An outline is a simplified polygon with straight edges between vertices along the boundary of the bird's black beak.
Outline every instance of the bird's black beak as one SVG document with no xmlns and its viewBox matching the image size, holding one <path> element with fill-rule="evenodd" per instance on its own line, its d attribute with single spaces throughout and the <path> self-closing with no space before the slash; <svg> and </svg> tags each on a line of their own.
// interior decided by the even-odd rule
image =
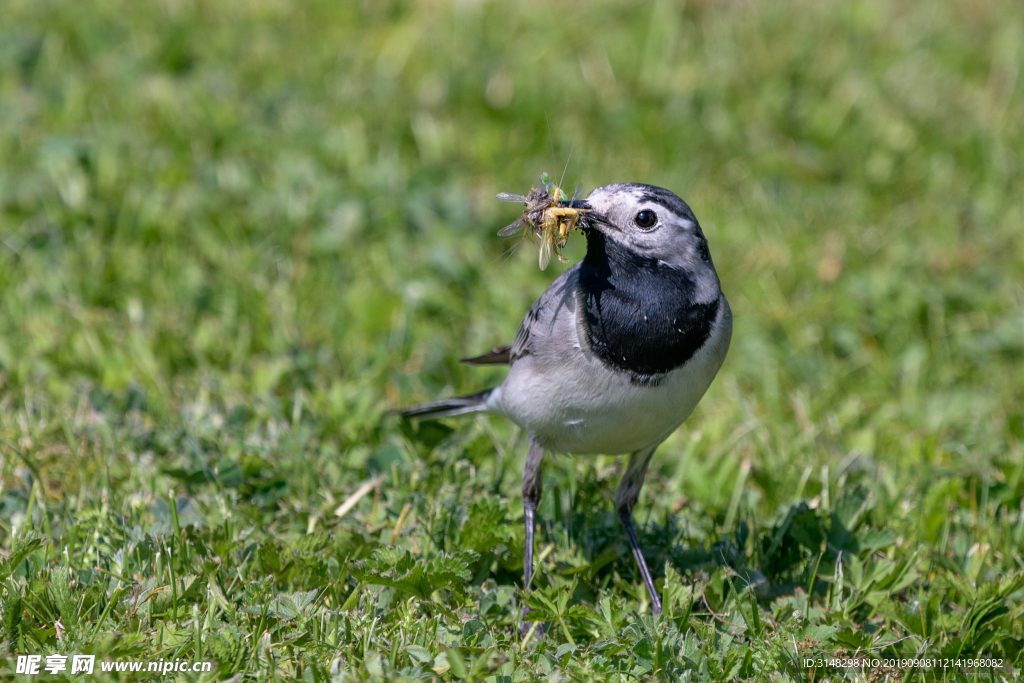
<svg viewBox="0 0 1024 683">
<path fill-rule="evenodd" d="M 603 215 L 596 212 L 592 212 L 587 215 L 588 226 L 605 231 L 611 230 L 612 231 L 619 232 L 619 228 L 616 226 Z"/>
<path fill-rule="evenodd" d="M 587 212 L 580 214 L 580 226 L 585 231 L 591 229 L 609 228 L 612 230 L 619 230 L 604 216 L 594 211 L 589 203 L 586 199 L 577 199 L 579 200 L 563 201 L 559 202 L 559 206 L 576 209 L 580 209 Z"/>
</svg>

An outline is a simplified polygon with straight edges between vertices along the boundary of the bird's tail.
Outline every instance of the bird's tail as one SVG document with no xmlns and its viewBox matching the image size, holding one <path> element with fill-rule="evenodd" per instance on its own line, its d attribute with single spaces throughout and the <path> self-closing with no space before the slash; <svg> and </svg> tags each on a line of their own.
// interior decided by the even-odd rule
<svg viewBox="0 0 1024 683">
<path fill-rule="evenodd" d="M 489 389 L 482 392 L 467 396 L 441 400 L 422 404 L 399 411 L 402 416 L 419 419 L 435 419 L 454 416 L 486 410 L 486 402 L 493 389 Z"/>
</svg>

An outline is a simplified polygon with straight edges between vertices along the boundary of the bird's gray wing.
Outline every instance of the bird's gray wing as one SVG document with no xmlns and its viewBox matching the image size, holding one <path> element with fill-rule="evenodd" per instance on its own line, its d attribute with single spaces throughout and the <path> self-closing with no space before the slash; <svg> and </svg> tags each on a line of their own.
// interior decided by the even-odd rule
<svg viewBox="0 0 1024 683">
<path fill-rule="evenodd" d="M 494 349 L 490 352 L 478 356 L 460 359 L 460 362 L 473 365 L 492 365 L 511 364 L 510 352 L 513 345 L 505 345 Z"/>
<path fill-rule="evenodd" d="M 487 353 L 473 357 L 461 359 L 461 362 L 472 365 L 497 365 L 506 364 L 511 366 L 516 360 L 529 352 L 530 328 L 538 320 L 543 297 L 533 305 L 521 324 L 513 343 L 509 345 L 498 347 Z"/>
<path fill-rule="evenodd" d="M 520 358 L 529 353 L 530 349 L 531 333 L 532 327 L 536 324 L 545 308 L 551 289 L 549 288 L 531 307 L 524 318 L 519 328 L 509 351 L 510 361 L 510 365 Z"/>
<path fill-rule="evenodd" d="M 565 303 L 567 285 L 574 282 L 574 274 L 580 264 L 576 265 L 562 273 L 531 307 L 524 318 L 511 345 L 495 348 L 490 352 L 471 358 L 461 359 L 464 363 L 476 365 L 499 364 L 514 364 L 516 360 L 530 353 L 534 327 L 548 315 L 552 315 L 557 308 Z"/>
</svg>

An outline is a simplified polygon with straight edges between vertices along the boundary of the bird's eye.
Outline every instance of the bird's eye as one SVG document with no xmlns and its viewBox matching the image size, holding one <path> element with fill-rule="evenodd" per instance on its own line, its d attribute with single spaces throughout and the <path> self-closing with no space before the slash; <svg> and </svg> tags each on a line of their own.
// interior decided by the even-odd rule
<svg viewBox="0 0 1024 683">
<path fill-rule="evenodd" d="M 644 209 L 637 213 L 634 220 L 638 227 L 646 229 L 654 226 L 657 221 L 657 214 L 653 211 L 649 209 Z"/>
</svg>

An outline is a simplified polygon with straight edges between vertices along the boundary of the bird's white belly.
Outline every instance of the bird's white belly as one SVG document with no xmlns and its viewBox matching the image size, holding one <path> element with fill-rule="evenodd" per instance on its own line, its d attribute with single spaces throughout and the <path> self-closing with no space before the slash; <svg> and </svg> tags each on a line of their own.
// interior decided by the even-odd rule
<svg viewBox="0 0 1024 683">
<path fill-rule="evenodd" d="M 570 454 L 619 454 L 632 452 L 661 442 L 688 417 L 706 391 L 723 362 L 731 334 L 731 325 L 720 324 L 702 348 L 681 367 L 668 373 L 657 386 L 646 386 L 632 382 L 628 374 L 609 370 L 596 358 L 579 353 L 560 366 L 538 369 L 529 355 L 514 365 L 505 381 L 488 403 L 491 409 L 508 417 L 538 439 L 546 449 Z"/>
</svg>

